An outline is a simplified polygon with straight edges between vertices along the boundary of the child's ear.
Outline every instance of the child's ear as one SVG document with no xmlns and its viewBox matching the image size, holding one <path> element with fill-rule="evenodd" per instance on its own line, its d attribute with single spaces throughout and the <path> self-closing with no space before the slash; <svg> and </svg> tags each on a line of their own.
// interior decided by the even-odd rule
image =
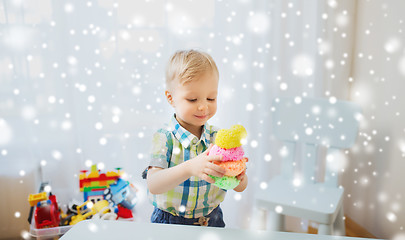
<svg viewBox="0 0 405 240">
<path fill-rule="evenodd" d="M 169 104 L 174 107 L 173 100 L 173 98 L 171 92 L 170 93 L 167 89 L 165 92 L 165 94 L 166 98 Z"/>
</svg>

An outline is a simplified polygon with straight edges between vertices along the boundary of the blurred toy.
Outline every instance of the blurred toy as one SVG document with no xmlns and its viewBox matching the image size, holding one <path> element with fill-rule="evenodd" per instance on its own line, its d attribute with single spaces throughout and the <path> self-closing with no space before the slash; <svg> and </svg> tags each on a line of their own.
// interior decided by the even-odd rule
<svg viewBox="0 0 405 240">
<path fill-rule="evenodd" d="M 93 215 L 92 219 L 110 220 L 117 220 L 118 218 L 117 214 L 116 213 L 116 208 L 114 208 L 109 204 L 110 205 L 106 206 L 98 211 L 97 213 Z"/>
<path fill-rule="evenodd" d="M 67 214 L 77 214 L 77 207 L 81 205 L 84 202 L 81 202 L 75 199 L 72 199 L 67 205 Z"/>
<path fill-rule="evenodd" d="M 47 194 L 46 192 L 40 192 L 42 193 L 34 194 L 30 194 L 28 200 L 31 207 L 35 206 L 38 202 L 43 201 L 48 199 Z"/>
<path fill-rule="evenodd" d="M 80 190 L 83 194 L 85 201 L 76 201 L 64 206 L 67 208 L 66 213 L 59 207 L 55 196 L 50 193 L 48 198 L 46 190 L 50 183 L 46 182 L 42 183 L 38 194 L 29 194 L 28 201 L 31 207 L 30 210 L 29 222 L 31 225 L 31 219 L 35 219 L 35 228 L 51 228 L 61 226 L 66 226 L 73 225 L 83 220 L 92 218 L 92 219 L 115 220 L 119 218 L 129 219 L 133 217 L 131 209 L 135 206 L 137 200 L 136 195 L 136 188 L 130 183 L 120 178 L 123 173 L 120 168 L 116 168 L 116 172 L 112 171 L 105 173 L 99 173 L 96 165 L 92 165 L 90 173 L 87 174 L 87 170 L 82 170 L 79 179 Z M 105 200 L 106 197 L 109 201 Z"/>
<path fill-rule="evenodd" d="M 82 170 L 79 177 L 79 181 L 80 191 L 83 192 L 84 201 L 90 200 L 96 202 L 104 199 L 104 190 L 109 187 L 110 184 L 114 184 L 118 179 L 122 173 L 118 167 L 116 172 L 111 171 L 109 172 L 100 174 L 98 169 L 96 165 L 92 165 L 90 174 L 86 175 L 87 170 Z"/>
<path fill-rule="evenodd" d="M 30 225 L 33 218 L 34 210 L 35 206 L 41 198 L 41 201 L 44 200 L 48 199 L 46 193 L 44 193 L 44 191 L 45 187 L 49 185 L 49 182 L 41 182 L 38 192 L 38 194 L 30 194 L 28 198 L 28 200 L 30 204 L 30 210 L 29 214 L 28 219 Z"/>
<path fill-rule="evenodd" d="M 109 201 L 116 205 L 120 204 L 124 207 L 128 209 L 132 209 L 135 205 L 137 200 L 136 195 L 136 191 L 134 188 L 134 186 L 127 181 L 123 180 L 124 179 L 119 178 L 116 183 L 112 184 L 110 184 L 109 188 L 105 189 L 104 192 L 104 198 Z"/>
<path fill-rule="evenodd" d="M 234 125 L 229 129 L 223 129 L 219 130 L 216 137 L 215 144 L 210 150 L 209 155 L 222 155 L 222 161 L 217 164 L 226 169 L 225 176 L 221 178 L 210 175 L 215 181 L 214 185 L 227 190 L 232 189 L 239 185 L 240 181 L 235 177 L 242 173 L 246 168 L 246 163 L 248 159 L 243 157 L 244 153 L 242 146 L 242 139 L 246 138 L 247 134 L 245 128 L 241 125 Z"/>
<path fill-rule="evenodd" d="M 93 204 L 91 200 L 88 200 L 81 205 L 77 207 L 77 215 L 72 216 L 69 225 L 73 225 L 83 220 L 93 217 L 93 215 L 98 214 L 95 218 L 102 218 L 99 216 L 101 216 L 107 213 L 111 212 L 108 201 L 104 200 L 99 201 Z M 91 207 L 88 206 L 91 205 Z M 116 214 L 115 217 L 116 219 Z"/>
<path fill-rule="evenodd" d="M 39 229 L 44 228 L 56 227 L 59 226 L 60 220 L 60 213 L 61 215 L 60 209 L 56 200 L 56 196 L 49 192 L 49 198 L 44 189 L 49 186 L 49 182 L 44 182 L 40 184 L 39 193 L 35 194 L 29 194 L 28 199 L 30 206 L 30 211 L 28 221 L 31 225 L 32 219 L 35 219 L 35 227 Z"/>
<path fill-rule="evenodd" d="M 131 210 L 122 206 L 119 204 L 116 209 L 117 219 L 120 218 L 128 219 L 133 218 L 133 215 Z"/>
<path fill-rule="evenodd" d="M 36 228 L 44 228 L 55 227 L 59 226 L 60 218 L 60 213 L 58 205 L 56 201 L 56 199 L 55 195 L 50 195 L 48 200 L 44 200 L 37 203 L 36 209 L 34 215 Z"/>
<path fill-rule="evenodd" d="M 60 224 L 61 226 L 65 226 L 70 225 L 71 220 L 73 216 L 77 215 L 77 210 L 78 206 L 82 205 L 82 202 L 76 201 L 78 200 L 72 199 L 66 206 L 66 213 L 63 213 L 63 216 L 61 216 L 61 220 Z"/>
<path fill-rule="evenodd" d="M 124 174 L 119 167 L 116 172 L 99 173 L 97 169 L 96 165 L 92 165 L 90 174 L 86 175 L 87 170 L 82 170 L 80 176 L 80 189 L 84 194 L 85 201 L 91 201 L 95 203 L 106 199 L 110 204 L 110 211 L 116 215 L 96 214 L 92 217 L 96 218 L 107 219 L 117 218 L 124 218 L 128 219 L 133 217 L 131 209 L 133 209 L 137 201 L 136 192 L 136 188 L 129 182 L 120 177 Z M 73 224 L 84 217 L 90 217 L 85 214 L 82 216 L 76 217 L 74 214 L 70 219 L 66 219 L 64 223 L 70 222 L 74 219 Z M 80 215 L 78 211 L 77 215 Z"/>
</svg>

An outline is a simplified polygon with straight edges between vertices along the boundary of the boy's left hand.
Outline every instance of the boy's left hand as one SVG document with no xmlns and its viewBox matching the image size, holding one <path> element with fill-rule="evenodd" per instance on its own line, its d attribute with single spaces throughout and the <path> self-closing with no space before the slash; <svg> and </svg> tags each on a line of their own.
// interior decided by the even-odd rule
<svg viewBox="0 0 405 240">
<path fill-rule="evenodd" d="M 248 181 L 248 176 L 246 175 L 246 171 L 245 169 L 242 173 L 237 176 L 236 177 L 236 178 L 241 181 L 240 182 L 238 186 L 233 189 L 237 192 L 242 192 L 246 189 Z"/>
<path fill-rule="evenodd" d="M 246 167 L 245 170 L 243 172 L 236 176 L 236 178 L 242 182 L 246 177 Z M 250 161 L 248 160 L 250 159 L 246 158 L 246 162 Z"/>
<path fill-rule="evenodd" d="M 246 170 L 243 171 L 243 172 L 236 176 L 237 179 L 241 181 L 245 180 L 243 179 L 246 178 Z"/>
</svg>

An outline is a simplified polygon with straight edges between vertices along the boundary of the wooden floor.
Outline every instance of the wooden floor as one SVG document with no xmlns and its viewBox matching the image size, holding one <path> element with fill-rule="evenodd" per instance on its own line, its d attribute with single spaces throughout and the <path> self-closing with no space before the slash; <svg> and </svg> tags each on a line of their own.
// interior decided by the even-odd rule
<svg viewBox="0 0 405 240">
<path fill-rule="evenodd" d="M 364 228 L 355 222 L 351 219 L 346 216 L 345 224 L 346 230 L 346 236 L 351 237 L 373 238 L 377 238 L 375 236 L 370 233 Z M 315 234 L 317 233 L 317 229 L 310 226 L 308 229 L 308 233 Z"/>
</svg>

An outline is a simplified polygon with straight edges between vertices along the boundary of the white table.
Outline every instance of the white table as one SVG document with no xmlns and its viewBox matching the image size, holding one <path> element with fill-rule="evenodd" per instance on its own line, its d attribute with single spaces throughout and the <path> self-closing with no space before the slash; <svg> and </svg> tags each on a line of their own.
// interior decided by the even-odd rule
<svg viewBox="0 0 405 240">
<path fill-rule="evenodd" d="M 218 228 L 194 226 L 159 224 L 119 221 L 97 220 L 85 220 L 77 224 L 62 237 L 61 240 L 93 239 L 100 240 L 136 239 L 147 240 L 169 240 L 173 239 L 178 240 L 234 240 L 238 239 L 255 240 L 299 240 L 303 239 L 312 240 L 329 240 L 333 239 L 352 240 L 366 240 L 366 238 L 357 238 L 320 235 L 297 233 L 263 231 L 223 228 Z"/>
</svg>

